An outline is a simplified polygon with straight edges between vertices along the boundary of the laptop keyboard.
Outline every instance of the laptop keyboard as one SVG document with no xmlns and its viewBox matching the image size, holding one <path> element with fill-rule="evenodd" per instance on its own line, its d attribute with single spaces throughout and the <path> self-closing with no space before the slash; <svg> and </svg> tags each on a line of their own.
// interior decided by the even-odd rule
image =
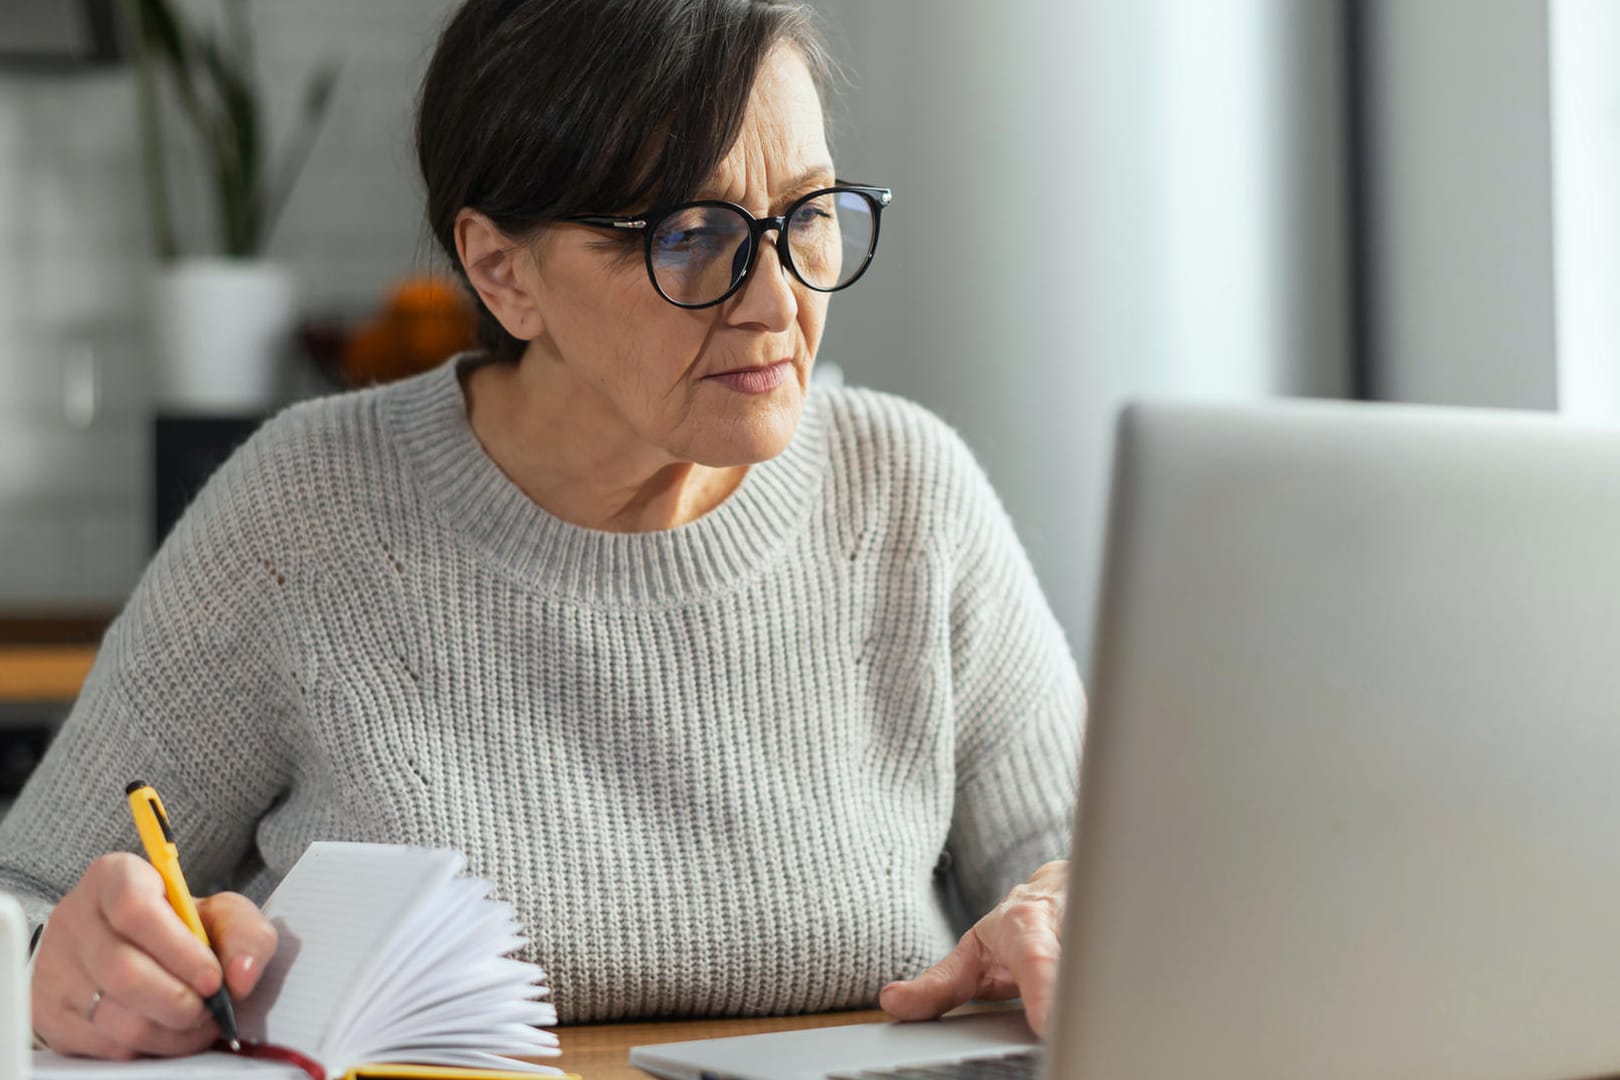
<svg viewBox="0 0 1620 1080">
<path fill-rule="evenodd" d="M 863 1071 L 829 1076 L 826 1080 L 1034 1080 L 1038 1072 L 1041 1057 L 1037 1051 L 1023 1051 L 1010 1054 L 970 1058 L 946 1063 L 911 1066 L 893 1069 Z"/>
</svg>

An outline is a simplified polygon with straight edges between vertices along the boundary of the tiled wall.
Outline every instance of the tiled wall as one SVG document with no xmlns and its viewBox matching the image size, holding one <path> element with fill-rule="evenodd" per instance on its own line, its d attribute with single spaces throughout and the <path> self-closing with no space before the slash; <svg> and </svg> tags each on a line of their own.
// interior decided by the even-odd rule
<svg viewBox="0 0 1620 1080">
<path fill-rule="evenodd" d="M 149 392 L 142 317 L 145 274 L 151 263 L 135 130 L 132 76 L 122 67 L 71 74 L 0 73 L 0 611 L 118 607 L 149 556 Z M 261 80 L 266 88 L 273 144 L 281 146 L 298 105 L 303 77 L 316 57 L 330 51 L 347 58 L 326 125 L 270 245 L 270 254 L 294 266 L 308 308 L 367 312 L 393 279 L 434 264 L 409 140 L 414 96 L 437 32 L 455 0 L 261 0 L 252 7 Z M 166 133 L 175 159 L 174 200 L 182 241 L 193 252 L 210 236 L 209 203 L 193 164 L 190 132 L 172 112 Z M 203 19 L 218 12 L 218 0 L 186 0 L 185 8 Z"/>
</svg>

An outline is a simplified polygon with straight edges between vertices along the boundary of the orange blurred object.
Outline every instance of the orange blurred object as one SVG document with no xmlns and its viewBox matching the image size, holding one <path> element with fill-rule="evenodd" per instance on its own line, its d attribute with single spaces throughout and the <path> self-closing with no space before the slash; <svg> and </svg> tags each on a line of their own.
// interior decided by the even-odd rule
<svg viewBox="0 0 1620 1080">
<path fill-rule="evenodd" d="M 349 387 L 392 381 L 430 369 L 454 353 L 476 347 L 476 315 L 468 298 L 456 283 L 443 277 L 424 275 L 401 281 L 391 289 L 381 313 L 355 330 L 344 344 L 339 374 Z"/>
</svg>

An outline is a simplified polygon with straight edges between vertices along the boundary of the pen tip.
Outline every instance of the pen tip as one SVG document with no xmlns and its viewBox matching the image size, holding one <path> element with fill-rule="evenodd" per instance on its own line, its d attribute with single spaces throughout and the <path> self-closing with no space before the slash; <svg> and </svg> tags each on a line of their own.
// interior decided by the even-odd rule
<svg viewBox="0 0 1620 1080">
<path fill-rule="evenodd" d="M 233 1053 L 240 1053 L 242 1048 L 240 1041 L 235 1039 L 231 1039 L 228 1044 Z"/>
</svg>

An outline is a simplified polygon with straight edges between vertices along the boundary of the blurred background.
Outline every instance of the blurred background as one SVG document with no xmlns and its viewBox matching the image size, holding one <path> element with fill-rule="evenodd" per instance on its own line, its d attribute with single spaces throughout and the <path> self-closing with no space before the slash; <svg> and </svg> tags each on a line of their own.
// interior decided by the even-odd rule
<svg viewBox="0 0 1620 1080">
<path fill-rule="evenodd" d="M 821 0 L 815 5 L 849 80 L 829 109 L 840 174 L 895 189 L 876 264 L 859 286 L 836 297 L 820 358 L 850 381 L 921 400 L 962 431 L 998 487 L 1083 667 L 1088 655 L 1114 411 L 1128 397 L 1226 398 L 1307 395 L 1548 409 L 1605 421 L 1620 408 L 1620 4 L 1602 0 Z M 162 25 L 129 35 L 114 0 L 5 0 L 0 6 L 0 733 L 0 793 L 25 770 L 167 525 L 212 468 L 259 421 L 289 401 L 414 371 L 455 351 L 468 325 L 428 240 L 410 144 L 414 92 L 452 0 L 169 0 L 175 18 L 220 42 L 217 56 L 177 54 Z M 276 206 L 220 208 L 216 193 L 257 168 Z M 199 98 L 217 89 L 227 106 L 210 139 L 200 135 L 179 67 Z M 266 153 L 245 163 L 229 149 L 244 122 L 263 131 Z M 145 180 L 159 173 L 169 193 L 166 228 Z"/>
</svg>

